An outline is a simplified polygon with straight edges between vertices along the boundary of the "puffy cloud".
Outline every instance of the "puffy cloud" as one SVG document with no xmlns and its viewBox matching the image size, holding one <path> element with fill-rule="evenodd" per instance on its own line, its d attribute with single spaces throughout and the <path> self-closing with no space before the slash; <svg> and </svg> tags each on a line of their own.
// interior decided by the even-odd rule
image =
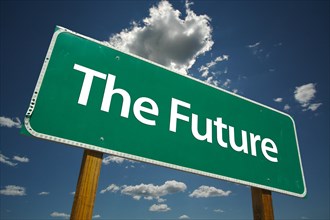
<svg viewBox="0 0 330 220">
<path fill-rule="evenodd" d="M 198 56 L 210 51 L 214 43 L 212 39 L 212 28 L 210 24 L 210 18 L 206 15 L 196 15 L 190 8 L 191 3 L 187 1 L 185 5 L 185 17 L 180 18 L 181 12 L 173 8 L 171 4 L 167 1 L 160 1 L 158 5 L 149 9 L 149 17 L 144 18 L 141 26 L 136 22 L 128 29 L 123 30 L 109 39 L 109 44 L 118 49 L 135 54 L 165 66 L 173 70 L 178 71 L 183 74 L 187 74 L 188 69 L 191 68 Z"/>
<path fill-rule="evenodd" d="M 228 195 L 232 192 L 230 191 L 224 191 L 220 189 L 213 187 L 203 185 L 199 187 L 199 188 L 195 190 L 189 195 L 190 197 L 201 198 L 215 197 L 230 196 Z"/>
<path fill-rule="evenodd" d="M 166 212 L 171 210 L 171 208 L 170 208 L 165 204 L 153 204 L 149 209 L 149 211 L 156 212 Z"/>
<path fill-rule="evenodd" d="M 1 189 L 0 192 L 1 195 L 14 196 L 25 196 L 26 194 L 26 189 L 24 187 L 13 185 L 9 185 L 5 186 L 5 189 Z"/>
<path fill-rule="evenodd" d="M 98 214 L 93 216 L 92 215 L 92 219 L 102 218 L 100 217 L 102 216 Z"/>
<path fill-rule="evenodd" d="M 2 127 L 6 127 L 13 128 L 11 127 L 21 128 L 22 125 L 20 119 L 17 117 L 14 119 L 9 118 L 2 116 L 0 118 L 0 126 Z M 16 118 L 16 122 L 15 120 Z"/>
<path fill-rule="evenodd" d="M 191 218 L 187 215 L 183 215 L 178 218 L 180 219 L 189 219 Z"/>
<path fill-rule="evenodd" d="M 70 215 L 65 213 L 55 212 L 54 212 L 49 215 L 52 217 L 57 217 L 58 219 L 58 217 L 66 219 L 70 218 Z"/>
<path fill-rule="evenodd" d="M 283 98 L 278 97 L 278 98 L 273 99 L 274 101 L 279 103 L 283 101 Z"/>
<path fill-rule="evenodd" d="M 316 84 L 310 83 L 309 84 L 301 85 L 303 86 L 296 87 L 296 89 L 294 92 L 294 96 L 297 101 L 302 105 L 309 104 L 311 100 L 315 97 L 316 90 L 315 88 Z"/>
<path fill-rule="evenodd" d="M 307 110 L 315 111 L 323 104 L 321 103 L 311 103 L 311 101 L 315 98 L 316 90 L 316 84 L 312 83 L 309 83 L 304 85 L 296 87 L 295 91 L 294 92 L 294 96 L 297 102 L 299 102 L 299 103 L 303 109 L 303 111 L 309 111 Z"/>
<path fill-rule="evenodd" d="M 29 162 L 29 158 L 25 157 L 14 156 L 13 159 L 14 160 L 18 161 L 22 163 L 26 163 Z"/>
<path fill-rule="evenodd" d="M 125 185 L 121 191 L 121 193 L 127 195 L 132 196 L 132 198 L 136 200 L 140 200 L 142 197 L 147 200 L 157 199 L 160 201 L 165 201 L 160 198 L 160 197 L 165 196 L 169 194 L 172 194 L 185 191 L 187 187 L 186 184 L 174 180 L 170 181 L 166 181 L 163 185 L 157 186 L 159 185 L 147 184 L 143 184 L 132 186 L 127 186 Z"/>
<path fill-rule="evenodd" d="M 219 213 L 223 213 L 224 211 L 221 209 L 216 209 L 212 211 Z"/>
<path fill-rule="evenodd" d="M 49 195 L 49 192 L 41 192 L 37 194 L 39 195 L 43 195 L 44 196 Z"/>
<path fill-rule="evenodd" d="M 101 194 L 105 194 L 104 193 L 109 191 L 110 192 L 116 192 L 121 189 L 120 188 L 120 187 L 114 184 L 109 185 L 107 188 L 106 188 L 100 191 Z"/>
<path fill-rule="evenodd" d="M 4 155 L 0 153 L 0 162 L 10 166 L 15 166 L 18 164 L 16 163 L 12 163 L 14 162 L 10 161 L 10 159 Z"/>
</svg>

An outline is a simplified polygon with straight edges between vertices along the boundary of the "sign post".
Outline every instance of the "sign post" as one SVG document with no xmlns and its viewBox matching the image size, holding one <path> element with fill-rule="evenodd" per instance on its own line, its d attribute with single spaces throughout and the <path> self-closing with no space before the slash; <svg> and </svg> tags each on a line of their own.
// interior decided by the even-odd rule
<svg viewBox="0 0 330 220">
<path fill-rule="evenodd" d="M 73 220 L 79 220 L 86 219 L 84 220 L 92 219 L 94 203 L 95 200 L 99 177 L 102 163 L 102 159 L 103 153 L 95 151 L 89 150 L 84 150 L 84 153 L 81 165 L 80 172 L 76 188 L 70 219 Z"/>
<path fill-rule="evenodd" d="M 253 187 L 251 187 L 252 203 L 254 220 L 274 220 L 274 215 L 272 202 L 272 198 L 271 191 Z"/>
</svg>

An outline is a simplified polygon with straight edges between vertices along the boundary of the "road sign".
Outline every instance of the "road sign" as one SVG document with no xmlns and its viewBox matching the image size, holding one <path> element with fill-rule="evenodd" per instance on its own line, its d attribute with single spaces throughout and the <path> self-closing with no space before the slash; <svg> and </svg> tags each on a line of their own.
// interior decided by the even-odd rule
<svg viewBox="0 0 330 220">
<path fill-rule="evenodd" d="M 294 122 L 289 115 L 240 96 L 212 86 L 191 77 L 178 74 L 164 67 L 133 55 L 121 52 L 111 47 L 105 42 L 100 42 L 65 29 L 58 27 L 54 34 L 41 71 L 25 120 L 26 133 L 41 138 L 111 154 L 118 156 L 221 179 L 291 195 L 301 197 L 307 195 Z"/>
</svg>

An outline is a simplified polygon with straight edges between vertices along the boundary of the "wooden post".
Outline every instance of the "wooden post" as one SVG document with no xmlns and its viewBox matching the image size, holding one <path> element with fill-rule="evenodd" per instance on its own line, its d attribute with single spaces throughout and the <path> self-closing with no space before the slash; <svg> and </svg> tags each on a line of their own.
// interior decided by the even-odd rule
<svg viewBox="0 0 330 220">
<path fill-rule="evenodd" d="M 272 198 L 271 191 L 253 187 L 251 187 L 252 200 L 253 212 L 254 220 L 274 220 L 274 216 L 272 202 Z"/>
<path fill-rule="evenodd" d="M 73 220 L 91 220 L 92 218 L 94 204 L 98 183 L 102 162 L 103 153 L 95 151 L 89 150 L 84 150 L 84 153 L 81 165 L 80 172 L 76 188 L 73 205 L 72 207 L 70 219 Z"/>
</svg>

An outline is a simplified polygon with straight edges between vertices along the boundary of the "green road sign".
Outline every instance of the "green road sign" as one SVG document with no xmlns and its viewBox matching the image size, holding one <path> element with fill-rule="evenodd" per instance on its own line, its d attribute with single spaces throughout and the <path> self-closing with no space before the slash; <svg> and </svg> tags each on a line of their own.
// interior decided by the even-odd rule
<svg viewBox="0 0 330 220">
<path fill-rule="evenodd" d="M 111 154 L 118 156 L 212 177 L 300 197 L 306 196 L 306 190 L 295 128 L 292 118 L 288 115 L 237 95 L 209 85 L 188 76 L 181 75 L 144 59 L 113 49 L 108 44 L 75 33 L 66 29 L 58 27 L 54 34 L 37 83 L 25 120 L 25 131 L 33 136 Z"/>
</svg>

